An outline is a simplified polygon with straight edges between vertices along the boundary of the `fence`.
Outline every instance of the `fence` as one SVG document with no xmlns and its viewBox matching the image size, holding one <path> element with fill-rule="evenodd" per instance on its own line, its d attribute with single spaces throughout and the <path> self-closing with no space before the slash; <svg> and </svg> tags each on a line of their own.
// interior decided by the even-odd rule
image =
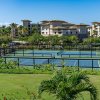
<svg viewBox="0 0 100 100">
<path fill-rule="evenodd" d="M 59 50 L 56 55 L 59 57 L 55 57 L 52 53 L 48 53 L 44 52 L 45 53 L 40 52 L 36 53 L 35 51 L 35 47 L 33 46 L 30 47 L 32 48 L 27 48 L 24 46 L 22 46 L 18 47 L 20 46 L 14 47 L 16 46 L 4 48 L 0 48 L 0 57 L 5 59 L 5 63 L 7 63 L 7 59 L 16 59 L 17 63 L 18 61 L 18 66 L 23 66 L 21 65 L 25 66 L 25 63 L 20 63 L 21 60 L 23 59 L 29 61 L 29 62 L 25 62 L 27 63 L 26 66 L 31 66 L 36 65 L 40 62 L 42 61 L 40 60 L 44 60 L 42 64 L 55 64 L 55 63 L 58 59 L 59 60 L 63 62 L 66 62 L 66 60 L 77 60 L 77 65 L 78 69 L 81 67 L 88 68 L 92 68 L 92 70 L 95 68 L 100 68 L 99 66 L 100 56 L 99 58 L 100 54 L 99 53 L 96 55 L 92 52 L 100 50 L 100 46 L 84 45 L 75 45 L 69 44 L 64 46 L 62 45 L 55 45 L 51 46 L 51 47 L 49 46 L 47 47 L 50 47 L 49 49 L 53 50 L 57 50 L 56 48 L 57 46 Z M 64 50 L 80 51 L 79 52 L 79 54 L 63 54 Z M 91 62 L 90 66 L 82 66 L 81 64 L 82 60 L 84 64 L 87 61 L 91 61 Z M 87 51 L 87 49 L 90 53 L 89 54 L 87 53 L 82 54 L 81 51 Z M 60 64 L 59 65 L 59 61 L 56 64 L 59 67 L 64 66 Z M 39 49 L 45 45 L 40 45 L 38 49 Z M 31 50 L 31 52 L 26 52 L 26 50 Z M 73 67 L 76 63 L 75 61 L 74 65 L 72 65 Z M 94 63 L 97 62 L 98 64 L 98 65 Z M 15 52 L 17 51 L 22 51 L 20 52 Z M 46 47 L 48 46 L 46 44 L 45 47 Z M 36 62 L 38 59 L 38 63 Z M 46 48 L 41 49 L 43 50 Z M 11 54 L 11 56 L 8 55 Z M 31 63 L 28 63 L 30 62 L 31 60 Z"/>
<path fill-rule="evenodd" d="M 94 62 L 96 61 L 100 61 L 100 58 L 68 58 L 70 57 L 66 58 L 62 58 L 48 57 L 14 57 L 16 56 L 11 57 L 7 56 L 5 56 L 1 57 L 6 60 L 4 60 L 5 64 L 7 63 L 8 59 L 17 59 L 14 61 L 17 61 L 18 65 L 18 67 L 23 66 L 34 66 L 38 64 L 37 62 L 36 64 L 36 60 L 40 60 L 38 61 L 43 60 L 46 62 L 41 64 L 54 64 L 56 63 L 52 63 L 50 62 L 55 62 L 57 60 L 63 61 L 70 60 L 77 60 L 77 64 L 78 70 L 81 68 L 91 68 L 92 70 L 97 68 L 98 70 L 100 67 L 95 65 Z M 91 62 L 90 66 L 81 66 L 81 62 L 82 60 L 84 64 L 86 60 L 87 62 L 87 60 L 90 61 L 91 61 Z M 19 62 L 22 61 L 22 58 L 24 62 L 25 61 L 32 60 L 31 64 L 30 62 L 26 64 L 25 63 L 21 64 L 23 62 Z M 55 65 L 58 67 L 62 67 L 67 65 L 61 64 L 63 65 Z"/>
</svg>

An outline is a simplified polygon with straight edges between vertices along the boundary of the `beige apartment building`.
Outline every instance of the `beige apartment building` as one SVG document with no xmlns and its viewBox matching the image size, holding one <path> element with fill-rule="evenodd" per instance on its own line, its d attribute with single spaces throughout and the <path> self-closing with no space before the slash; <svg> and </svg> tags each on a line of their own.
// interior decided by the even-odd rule
<svg viewBox="0 0 100 100">
<path fill-rule="evenodd" d="M 41 35 L 45 36 L 54 35 L 62 36 L 63 35 L 75 35 L 81 40 L 88 37 L 88 29 L 87 26 L 89 25 L 81 24 L 78 25 L 70 23 L 65 21 L 59 20 L 54 20 L 48 21 L 44 20 L 46 21 L 41 21 Z"/>
<path fill-rule="evenodd" d="M 88 30 L 91 37 L 100 37 L 100 22 L 92 22 L 92 25 L 88 27 Z"/>
</svg>

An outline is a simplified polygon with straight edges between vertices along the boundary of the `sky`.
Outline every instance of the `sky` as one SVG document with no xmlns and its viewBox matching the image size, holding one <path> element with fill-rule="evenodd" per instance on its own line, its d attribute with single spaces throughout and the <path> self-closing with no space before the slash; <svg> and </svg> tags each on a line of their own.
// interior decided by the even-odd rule
<svg viewBox="0 0 100 100">
<path fill-rule="evenodd" d="M 68 22 L 75 23 L 81 23 L 90 24 L 92 22 L 96 21 L 100 21 L 100 0 L 0 0 L 0 24 L 6 24 L 14 22 L 20 24 L 22 19 L 28 19 L 35 23 L 39 22 L 43 20 L 64 20 Z"/>
</svg>

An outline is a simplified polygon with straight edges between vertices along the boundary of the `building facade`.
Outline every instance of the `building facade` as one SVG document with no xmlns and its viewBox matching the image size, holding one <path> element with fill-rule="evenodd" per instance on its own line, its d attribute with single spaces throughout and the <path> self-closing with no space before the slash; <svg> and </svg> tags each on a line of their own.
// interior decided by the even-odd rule
<svg viewBox="0 0 100 100">
<path fill-rule="evenodd" d="M 54 20 L 48 21 L 44 20 L 46 21 L 41 21 L 41 35 L 45 36 L 54 35 L 62 36 L 63 35 L 77 35 L 75 36 L 79 37 L 80 41 L 81 40 L 88 37 L 88 32 L 87 25 L 83 24 L 76 25 L 76 24 L 69 23 L 65 21 L 59 20 Z"/>
<path fill-rule="evenodd" d="M 22 20 L 23 24 L 23 34 L 30 35 L 32 31 L 32 25 L 30 20 Z"/>
<path fill-rule="evenodd" d="M 89 28 L 88 26 L 88 31 L 91 37 L 100 37 L 100 22 L 92 22 L 92 24 Z"/>
</svg>

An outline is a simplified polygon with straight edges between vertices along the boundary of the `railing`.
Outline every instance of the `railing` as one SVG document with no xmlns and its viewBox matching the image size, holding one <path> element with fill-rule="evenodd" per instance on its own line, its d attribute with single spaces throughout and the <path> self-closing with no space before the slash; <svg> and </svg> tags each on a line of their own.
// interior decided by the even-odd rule
<svg viewBox="0 0 100 100">
<path fill-rule="evenodd" d="M 92 57 L 90 58 L 94 57 L 97 57 L 97 55 L 92 53 L 90 54 L 86 53 L 88 54 L 84 54 L 81 53 L 77 54 L 61 54 L 61 57 L 70 57 L 68 58 L 73 57 Z"/>
</svg>

